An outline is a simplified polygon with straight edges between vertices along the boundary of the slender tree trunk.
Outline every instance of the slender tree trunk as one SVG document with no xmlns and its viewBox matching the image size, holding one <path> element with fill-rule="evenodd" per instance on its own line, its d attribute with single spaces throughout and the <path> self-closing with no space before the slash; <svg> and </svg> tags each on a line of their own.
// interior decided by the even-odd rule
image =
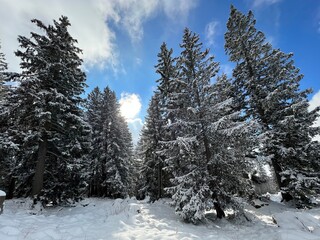
<svg viewBox="0 0 320 240">
<path fill-rule="evenodd" d="M 278 163 L 277 164 L 277 160 L 273 157 L 271 163 L 272 161 L 272 165 L 274 170 L 277 183 L 278 187 L 281 188 L 281 177 L 280 175 L 281 169 Z"/>
<path fill-rule="evenodd" d="M 39 147 L 37 160 L 34 178 L 33 180 L 32 193 L 33 196 L 39 194 L 43 187 L 43 183 L 45 167 L 45 160 L 47 152 L 47 139 L 45 136 L 39 143 Z"/>
<path fill-rule="evenodd" d="M 209 143 L 207 136 L 204 131 L 205 130 L 202 124 L 203 137 L 203 141 L 205 149 L 206 163 L 208 164 L 211 158 L 211 153 Z"/>
<path fill-rule="evenodd" d="M 163 185 L 162 181 L 163 183 L 162 178 L 163 178 L 162 173 L 162 164 L 160 161 L 158 164 L 158 197 L 156 198 L 160 199 L 158 198 L 162 198 L 162 193 Z M 159 159 L 161 159 L 160 156 Z"/>
<path fill-rule="evenodd" d="M 293 199 L 292 195 L 287 191 L 281 191 L 283 186 L 284 188 L 285 186 L 285 184 L 281 181 L 281 177 L 280 174 L 282 171 L 282 170 L 279 164 L 278 165 L 277 157 L 273 157 L 272 159 L 272 163 L 274 170 L 278 186 L 281 192 L 282 197 L 282 201 L 289 201 Z"/>
<path fill-rule="evenodd" d="M 16 178 L 14 176 L 10 176 L 9 185 L 8 193 L 6 197 L 6 199 L 12 199 L 14 197 L 15 185 Z"/>
<path fill-rule="evenodd" d="M 226 216 L 225 215 L 225 214 L 223 210 L 218 202 L 214 202 L 214 206 L 216 211 L 217 217 L 217 218 L 221 219 Z"/>
</svg>

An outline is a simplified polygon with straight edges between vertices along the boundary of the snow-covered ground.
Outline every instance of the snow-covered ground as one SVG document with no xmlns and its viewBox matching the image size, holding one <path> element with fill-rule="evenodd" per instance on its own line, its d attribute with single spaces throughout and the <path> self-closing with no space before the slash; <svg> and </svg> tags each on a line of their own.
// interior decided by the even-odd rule
<svg viewBox="0 0 320 240">
<path fill-rule="evenodd" d="M 208 239 L 219 240 L 243 240 L 247 239 L 272 240 L 320 240 L 320 209 L 304 210 L 291 209 L 277 202 L 269 202 L 269 205 L 256 209 L 248 204 L 245 215 L 253 221 L 245 221 L 236 223 L 225 220 L 218 220 L 197 226 L 181 222 L 167 202 L 167 200 L 161 200 L 152 204 L 132 199 L 114 200 L 88 198 L 72 207 L 63 207 L 42 209 L 38 207 L 30 209 L 31 201 L 26 199 L 6 200 L 4 214 L 0 216 L 0 240 L 38 240 L 97 240 L 103 239 L 136 240 L 143 239 L 188 240 L 195 239 L 204 240 Z"/>
</svg>

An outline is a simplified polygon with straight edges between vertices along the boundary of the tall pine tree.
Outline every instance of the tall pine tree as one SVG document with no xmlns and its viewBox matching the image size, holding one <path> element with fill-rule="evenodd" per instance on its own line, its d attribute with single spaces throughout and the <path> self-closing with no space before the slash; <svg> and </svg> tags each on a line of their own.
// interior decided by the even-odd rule
<svg viewBox="0 0 320 240">
<path fill-rule="evenodd" d="M 176 80 L 176 85 L 170 92 L 168 98 L 169 123 L 167 127 L 170 133 L 171 139 L 164 142 L 166 158 L 166 170 L 172 172 L 173 176 L 171 180 L 172 186 L 166 189 L 172 196 L 173 203 L 177 214 L 185 220 L 195 223 L 203 219 L 206 202 L 211 196 L 211 191 L 209 187 L 209 174 L 207 165 L 211 158 L 211 154 L 207 132 L 208 123 L 206 113 L 211 106 L 207 104 L 210 97 L 212 88 L 210 83 L 211 79 L 215 76 L 218 70 L 218 64 L 213 61 L 213 57 L 208 55 L 208 50 L 202 51 L 202 45 L 199 41 L 199 36 L 188 29 L 185 29 L 181 46 L 183 50 L 177 62 L 179 73 Z"/>
<path fill-rule="evenodd" d="M 11 167 L 9 153 L 15 148 L 12 142 L 9 137 L 8 132 L 8 106 L 6 100 L 9 91 L 8 87 L 4 85 L 6 81 L 7 75 L 6 77 L 7 65 L 5 58 L 5 55 L 0 51 L 0 185 L 7 188 L 8 182 L 6 177 L 8 172 L 9 172 Z M 10 195 L 8 189 L 5 189 L 9 197 Z M 1 51 L 1 44 L 0 49 Z"/>
<path fill-rule="evenodd" d="M 89 127 L 83 119 L 83 112 L 80 107 L 83 102 L 80 96 L 84 92 L 85 82 L 85 75 L 80 68 L 82 61 L 78 55 L 82 52 L 76 45 L 77 41 L 69 34 L 68 29 L 70 23 L 67 17 L 62 16 L 59 20 L 47 26 L 37 19 L 32 20 L 44 34 L 32 33 L 30 38 L 19 36 L 18 40 L 21 48 L 16 54 L 21 60 L 20 66 L 23 71 L 20 77 L 20 85 L 9 98 L 9 102 L 13 106 L 10 114 L 16 118 L 11 118 L 13 128 L 16 134 L 19 147 L 16 158 L 17 162 L 14 170 L 17 180 L 16 196 L 41 196 L 45 199 L 57 203 L 70 198 L 77 198 L 80 193 L 80 185 L 83 180 L 79 172 L 82 164 L 82 158 L 89 149 L 89 143 L 88 139 L 90 132 Z"/>
<path fill-rule="evenodd" d="M 252 194 L 250 182 L 243 177 L 248 167 L 246 156 L 252 141 L 250 137 L 253 128 L 251 121 L 245 122 L 241 117 L 241 112 L 235 108 L 234 89 L 226 76 L 220 77 L 214 86 L 211 82 L 218 72 L 218 63 L 213 62 L 213 56 L 209 56 L 209 50 L 202 51 L 202 45 L 199 41 L 199 36 L 185 28 L 182 44 L 182 52 L 177 62 L 178 73 L 171 83 L 167 96 L 167 102 L 166 106 L 167 120 L 164 127 L 166 136 L 160 143 L 162 146 L 159 152 L 165 156 L 165 171 L 172 173 L 171 185 L 165 189 L 171 194 L 176 213 L 188 222 L 197 223 L 205 219 L 205 210 L 212 207 L 216 209 L 219 218 L 224 216 L 223 207 L 228 206 L 237 211 L 241 211 L 241 206 L 234 196 L 248 197 Z"/>
<path fill-rule="evenodd" d="M 5 78 L 4 73 L 7 69 L 7 64 L 5 60 L 5 56 L 1 51 L 0 54 L 0 102 L 1 104 L 4 98 L 5 90 L 4 84 L 5 82 Z M 1 49 L 1 44 L 0 46 L 0 51 Z"/>
<path fill-rule="evenodd" d="M 313 144 L 311 138 L 320 130 L 311 126 L 318 115 L 319 108 L 309 113 L 307 96 L 311 90 L 300 91 L 300 82 L 303 76 L 295 66 L 291 54 L 286 54 L 277 49 L 273 49 L 270 43 L 267 43 L 264 34 L 256 29 L 254 16 L 250 10 L 246 16 L 232 6 L 227 26 L 228 30 L 225 35 L 225 48 L 231 60 L 237 64 L 233 72 L 234 82 L 241 94 L 237 99 L 248 120 L 254 118 L 260 125 L 260 134 L 265 155 L 271 158 L 278 184 L 283 193 L 283 197 L 287 199 L 294 198 L 300 204 L 311 203 L 311 199 L 316 194 L 320 182 L 316 176 L 316 169 L 319 169 L 319 162 L 311 162 L 309 158 L 310 152 L 319 151 L 319 146 Z"/>
<path fill-rule="evenodd" d="M 92 149 L 89 160 L 93 162 L 90 165 L 90 195 L 103 197 L 102 196 L 117 198 L 115 197 L 125 197 L 129 194 L 130 188 L 130 171 L 132 163 L 132 139 L 127 124 L 124 119 L 120 114 L 120 109 L 114 92 L 107 87 L 101 93 L 99 88 L 95 88 L 88 96 L 88 112 L 87 110 L 88 120 L 92 129 Z"/>
<path fill-rule="evenodd" d="M 160 48 L 160 51 L 158 55 L 158 62 L 155 68 L 160 77 L 157 81 L 158 85 L 157 90 L 154 94 L 150 102 L 146 119 L 145 127 L 143 128 L 140 141 L 141 146 L 139 146 L 139 158 L 143 160 L 144 164 L 141 172 L 144 177 L 144 184 L 141 186 L 140 193 L 145 195 L 149 195 L 152 201 L 158 199 L 165 195 L 164 188 L 170 186 L 169 177 L 171 175 L 170 171 L 164 171 L 165 165 L 163 151 L 163 146 L 162 142 L 169 140 L 171 136 L 167 133 L 165 126 L 170 120 L 170 115 L 168 109 L 168 95 L 172 92 L 175 85 L 174 81 L 176 80 L 177 74 L 177 70 L 175 64 L 176 59 L 172 57 L 173 50 L 167 48 L 166 43 L 163 43 Z"/>
<path fill-rule="evenodd" d="M 159 108 L 160 104 L 159 97 L 159 93 L 155 93 L 151 100 L 148 108 L 147 115 L 144 128 L 142 130 L 138 155 L 143 162 L 141 172 L 143 176 L 143 184 L 140 185 L 139 195 L 150 196 L 151 201 L 157 200 L 163 196 L 163 183 L 164 179 L 163 174 L 164 174 L 163 169 L 164 165 L 162 156 L 159 152 L 160 142 L 164 134 L 161 123 L 162 122 L 161 113 Z"/>
</svg>

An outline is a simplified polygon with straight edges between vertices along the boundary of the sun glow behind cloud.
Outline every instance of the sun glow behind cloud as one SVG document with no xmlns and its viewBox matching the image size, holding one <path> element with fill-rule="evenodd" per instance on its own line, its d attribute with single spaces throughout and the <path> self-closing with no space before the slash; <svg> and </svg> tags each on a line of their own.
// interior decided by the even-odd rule
<svg viewBox="0 0 320 240">
<path fill-rule="evenodd" d="M 121 114 L 126 120 L 128 124 L 130 130 L 132 134 L 133 143 L 136 144 L 139 138 L 139 133 L 143 125 L 143 123 L 139 115 L 142 106 L 141 101 L 141 99 L 139 95 L 134 93 L 121 93 L 121 97 L 119 101 L 120 105 L 120 110 Z"/>
<path fill-rule="evenodd" d="M 128 121 L 132 120 L 136 118 L 140 112 L 141 108 L 141 101 L 139 95 L 137 94 L 131 93 L 133 94 L 127 93 L 121 93 L 121 97 L 119 101 L 120 105 L 120 107 L 121 115 Z"/>
</svg>

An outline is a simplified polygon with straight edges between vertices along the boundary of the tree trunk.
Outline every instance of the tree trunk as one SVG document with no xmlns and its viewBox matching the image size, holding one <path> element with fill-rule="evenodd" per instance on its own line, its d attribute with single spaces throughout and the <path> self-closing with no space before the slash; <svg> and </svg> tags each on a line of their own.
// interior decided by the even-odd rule
<svg viewBox="0 0 320 240">
<path fill-rule="evenodd" d="M 226 216 L 225 215 L 225 214 L 223 210 L 218 202 L 214 202 L 214 207 L 216 211 L 217 217 L 217 218 L 221 219 Z"/>
<path fill-rule="evenodd" d="M 12 199 L 14 197 L 15 185 L 16 178 L 12 176 L 10 176 L 9 184 L 8 193 L 6 197 L 6 199 Z"/>
<path fill-rule="evenodd" d="M 40 139 L 39 145 L 37 161 L 36 166 L 35 173 L 33 181 L 32 191 L 32 195 L 34 196 L 40 193 L 43 187 L 43 183 L 45 167 L 45 160 L 47 152 L 47 139 L 45 136 L 41 141 Z"/>
<path fill-rule="evenodd" d="M 285 184 L 281 180 L 280 172 L 281 174 L 282 170 L 275 157 L 272 158 L 272 163 L 274 170 L 277 181 L 277 183 L 281 192 L 282 198 L 281 202 L 283 201 L 287 201 L 287 202 L 293 199 L 292 195 L 287 191 L 283 191 L 282 188 L 282 187 L 286 187 Z"/>
<path fill-rule="evenodd" d="M 163 197 L 162 194 L 163 196 L 162 191 L 163 187 L 162 178 L 163 180 L 162 171 L 162 163 L 160 162 L 158 164 L 158 170 L 157 168 L 158 172 L 158 194 L 157 199 L 159 199 Z M 159 156 L 159 161 L 162 161 L 162 160 Z"/>
<path fill-rule="evenodd" d="M 281 191 L 282 184 L 283 186 L 281 179 L 280 173 L 282 170 L 275 157 L 272 157 L 272 160 L 271 160 L 275 175 L 278 186 Z"/>
</svg>

